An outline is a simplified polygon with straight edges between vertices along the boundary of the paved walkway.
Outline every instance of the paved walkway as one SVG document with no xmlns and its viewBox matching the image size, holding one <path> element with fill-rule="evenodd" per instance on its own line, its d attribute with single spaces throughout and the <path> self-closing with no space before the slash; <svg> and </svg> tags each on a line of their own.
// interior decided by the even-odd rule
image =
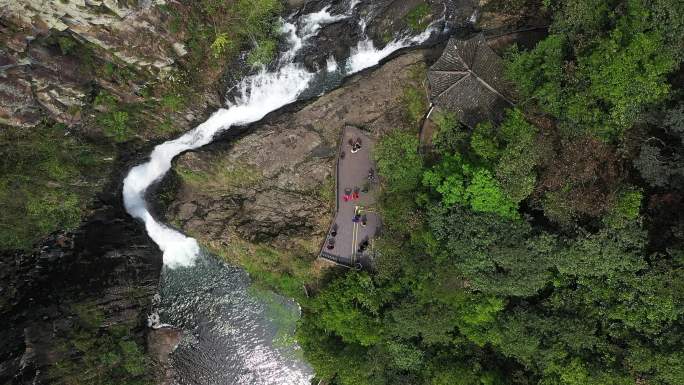
<svg viewBox="0 0 684 385">
<path fill-rule="evenodd" d="M 373 243 L 373 239 L 380 229 L 381 221 L 374 209 L 378 187 L 375 164 L 371 157 L 372 150 L 375 142 L 362 131 L 354 127 L 348 126 L 344 128 L 337 167 L 337 211 L 334 221 L 331 225 L 329 233 L 322 247 L 320 256 L 338 263 L 348 266 L 370 266 Z M 351 153 L 352 147 L 349 143 L 361 139 L 361 148 L 355 153 Z M 344 197 L 350 190 L 354 196 L 354 191 L 358 191 L 358 197 L 347 201 Z M 375 177 L 369 181 L 369 172 L 372 168 Z M 357 221 L 353 220 L 357 215 Z"/>
</svg>

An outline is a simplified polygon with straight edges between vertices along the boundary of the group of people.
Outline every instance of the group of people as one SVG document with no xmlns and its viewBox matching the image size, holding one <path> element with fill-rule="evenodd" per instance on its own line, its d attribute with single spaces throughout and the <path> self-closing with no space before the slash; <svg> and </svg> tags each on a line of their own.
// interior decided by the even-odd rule
<svg viewBox="0 0 684 385">
<path fill-rule="evenodd" d="M 326 245 L 327 249 L 330 250 L 334 249 L 335 245 L 335 238 L 337 234 L 338 226 L 336 222 L 331 228 L 328 239 Z"/>
<path fill-rule="evenodd" d="M 373 168 L 369 168 L 367 176 L 367 180 L 364 184 L 363 190 L 357 186 L 350 188 L 349 187 L 344 189 L 343 199 L 345 203 L 359 199 L 362 192 L 367 193 L 370 188 L 370 184 L 374 182 L 375 178 L 375 172 Z M 336 241 L 336 237 L 338 229 L 338 225 L 336 222 L 331 228 L 326 243 L 326 247 L 329 251 L 335 249 Z M 359 223 L 362 227 L 366 227 L 368 222 L 368 217 L 357 207 L 352 218 L 352 223 Z M 348 142 L 352 155 L 362 149 L 362 139 L 359 137 L 355 138 L 350 138 Z M 365 236 L 361 242 L 357 246 L 356 253 L 363 253 L 369 247 L 369 237 Z M 343 152 L 339 155 L 344 159 L 345 152 Z"/>
<path fill-rule="evenodd" d="M 349 188 L 345 188 L 344 192 L 343 199 L 346 202 L 359 199 L 360 195 L 360 190 L 358 187 L 354 187 L 354 189 Z"/>
<path fill-rule="evenodd" d="M 362 228 L 363 227 L 366 227 L 367 223 L 367 215 L 365 214 L 361 214 L 358 209 L 356 211 L 352 219 L 352 222 L 355 223 L 361 223 Z"/>
<path fill-rule="evenodd" d="M 357 138 L 355 139 L 349 139 L 349 142 L 348 142 L 351 148 L 351 152 L 352 154 L 358 152 L 362 147 L 362 143 L 361 138 Z"/>
</svg>

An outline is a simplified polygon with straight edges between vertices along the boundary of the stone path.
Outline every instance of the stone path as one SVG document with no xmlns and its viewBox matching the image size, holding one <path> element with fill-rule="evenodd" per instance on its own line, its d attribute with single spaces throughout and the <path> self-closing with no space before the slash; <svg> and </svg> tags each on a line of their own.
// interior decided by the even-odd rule
<svg viewBox="0 0 684 385">
<path fill-rule="evenodd" d="M 322 257 L 347 266 L 369 266 L 371 262 L 371 255 L 374 236 L 380 232 L 381 221 L 375 210 L 376 195 L 378 188 L 376 167 L 371 155 L 375 141 L 358 128 L 347 126 L 343 131 L 337 167 L 337 212 L 327 237 L 323 244 L 320 255 Z M 361 148 L 355 153 L 351 153 L 352 147 L 348 142 L 361 139 Z M 353 193 L 358 189 L 358 198 L 345 201 L 344 197 L 349 190 Z M 361 252 L 359 248 L 363 243 L 367 243 L 367 248 Z M 375 176 L 371 181 L 368 176 L 371 168 Z M 358 213 L 358 222 L 353 220 Z M 330 240 L 334 242 L 332 249 Z M 365 225 L 361 222 L 365 219 Z"/>
</svg>

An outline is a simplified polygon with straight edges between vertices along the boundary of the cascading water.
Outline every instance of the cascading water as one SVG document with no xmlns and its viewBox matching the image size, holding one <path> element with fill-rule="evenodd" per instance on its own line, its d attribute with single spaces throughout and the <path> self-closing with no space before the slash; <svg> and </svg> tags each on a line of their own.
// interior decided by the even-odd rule
<svg viewBox="0 0 684 385">
<path fill-rule="evenodd" d="M 175 373 L 173 384 L 201 384 L 300 385 L 309 384 L 312 375 L 311 368 L 298 356 L 300 352 L 296 345 L 279 346 L 274 341 L 283 330 L 292 333 L 293 321 L 284 325 L 278 319 L 296 319 L 298 312 L 297 304 L 280 298 L 278 317 L 269 316 L 269 304 L 251 294 L 248 277 L 244 271 L 223 264 L 211 256 L 204 254 L 195 240 L 157 221 L 148 210 L 145 200 L 145 191 L 169 171 L 173 158 L 185 151 L 195 149 L 210 143 L 216 134 L 231 127 L 256 122 L 272 111 L 302 98 L 318 94 L 339 83 L 340 78 L 375 65 L 395 51 L 427 40 L 433 31 L 432 27 L 418 36 L 399 37 L 381 49 L 376 49 L 369 38 L 363 37 L 352 50 L 345 63 L 339 63 L 331 56 L 319 72 L 311 72 L 296 61 L 297 55 L 326 24 L 353 17 L 360 0 L 351 0 L 347 12 L 332 15 L 329 7 L 282 21 L 282 30 L 289 50 L 281 53 L 274 71 L 263 70 L 243 80 L 238 86 L 235 100 L 216 112 L 206 121 L 180 137 L 156 146 L 148 161 L 131 169 L 124 181 L 123 193 L 125 207 L 129 214 L 143 221 L 149 235 L 163 252 L 165 268 L 162 273 L 160 302 L 157 307 L 158 316 L 151 319 L 153 326 L 171 324 L 184 330 L 183 338 L 171 358 Z M 366 20 L 360 19 L 359 23 L 364 36 Z M 326 83 L 322 78 L 333 79 Z"/>
<path fill-rule="evenodd" d="M 195 239 L 186 236 L 157 221 L 149 211 L 145 199 L 145 193 L 149 186 L 163 177 L 171 167 L 172 160 L 180 153 L 201 147 L 211 142 L 216 134 L 233 126 L 247 124 L 258 121 L 271 112 L 295 101 L 309 87 L 309 83 L 316 75 L 294 61 L 297 53 L 325 24 L 351 17 L 353 9 L 343 15 L 330 15 L 327 7 L 320 11 L 298 17 L 300 28 L 296 28 L 296 23 L 284 22 L 283 33 L 287 33 L 287 40 L 290 46 L 289 50 L 281 55 L 276 71 L 269 72 L 264 69 L 260 72 L 243 80 L 239 87 L 239 96 L 233 104 L 217 111 L 205 122 L 178 138 L 159 145 L 151 153 L 149 161 L 131 169 L 124 181 L 123 194 L 125 207 L 128 213 L 134 217 L 143 220 L 149 235 L 163 252 L 165 265 L 172 267 L 191 265 L 201 250 Z M 349 75 L 378 64 L 382 59 L 399 49 L 423 42 L 429 38 L 434 29 L 428 28 L 425 32 L 417 36 L 396 39 L 381 49 L 376 49 L 370 39 L 366 38 L 358 43 L 343 69 L 343 75 Z M 334 71 L 338 69 L 337 65 L 328 64 L 326 70 Z M 359 5 L 359 1 L 351 1 L 353 6 Z"/>
</svg>

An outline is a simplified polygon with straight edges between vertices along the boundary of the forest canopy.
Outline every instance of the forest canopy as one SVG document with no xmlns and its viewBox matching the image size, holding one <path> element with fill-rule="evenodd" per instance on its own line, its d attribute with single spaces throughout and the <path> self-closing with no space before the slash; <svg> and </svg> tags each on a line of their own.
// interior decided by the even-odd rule
<svg viewBox="0 0 684 385">
<path fill-rule="evenodd" d="M 507 58 L 507 75 L 519 94 L 517 106 L 508 111 L 503 123 L 482 122 L 469 131 L 447 110 L 430 116 L 439 128 L 430 156 L 418 152 L 417 125 L 413 118 L 381 139 L 376 152 L 382 185 L 380 204 L 385 230 L 376 243 L 376 265 L 374 271 L 352 271 L 332 277 L 304 306 L 297 338 L 319 377 L 337 385 L 386 384 L 415 384 L 670 385 L 684 385 L 684 103 L 681 71 L 684 37 L 684 3 L 671 0 L 545 0 L 543 8 L 553 19 L 548 35 L 529 50 L 513 48 Z"/>
</svg>

